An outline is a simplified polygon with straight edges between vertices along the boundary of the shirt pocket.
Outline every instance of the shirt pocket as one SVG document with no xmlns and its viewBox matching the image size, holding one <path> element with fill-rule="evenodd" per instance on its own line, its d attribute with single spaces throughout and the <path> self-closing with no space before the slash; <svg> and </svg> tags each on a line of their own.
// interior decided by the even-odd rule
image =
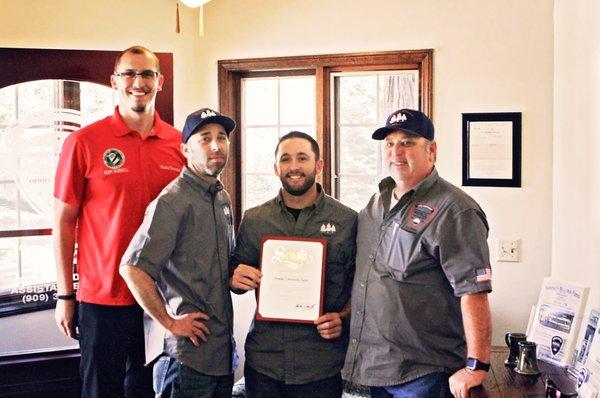
<svg viewBox="0 0 600 398">
<path fill-rule="evenodd" d="M 392 220 L 383 224 L 380 232 L 382 235 L 377 255 L 377 260 L 378 266 L 382 268 L 382 271 L 387 272 L 394 280 L 402 281 L 408 278 L 409 274 L 408 270 L 409 261 L 415 250 L 417 250 L 418 242 L 414 233 L 402 229 L 400 223 Z"/>
</svg>

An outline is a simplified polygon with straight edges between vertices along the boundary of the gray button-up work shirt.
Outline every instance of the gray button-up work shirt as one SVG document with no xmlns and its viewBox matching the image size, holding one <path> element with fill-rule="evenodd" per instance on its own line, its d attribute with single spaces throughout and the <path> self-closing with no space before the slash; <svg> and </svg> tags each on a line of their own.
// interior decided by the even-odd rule
<svg viewBox="0 0 600 398">
<path fill-rule="evenodd" d="M 130 264 L 143 270 L 153 278 L 171 314 L 178 315 L 199 311 L 206 313 L 211 318 L 205 323 L 211 332 L 207 342 L 201 342 L 199 347 L 195 347 L 187 337 L 177 337 L 167 332 L 164 343 L 164 352 L 201 373 L 216 376 L 230 374 L 232 361 L 233 312 L 229 284 L 229 256 L 233 246 L 233 234 L 230 199 L 220 184 L 210 185 L 185 167 L 179 177 L 175 180 L 149 205 L 143 222 L 134 237 L 121 262 L 122 266 Z"/>
<path fill-rule="evenodd" d="M 357 213 L 324 193 L 319 185 L 319 196 L 314 204 L 302 210 L 297 220 L 286 208 L 280 195 L 262 205 L 246 211 L 240 226 L 233 258 L 232 265 L 236 266 L 241 263 L 255 266 L 259 265 L 261 236 L 268 235 L 327 238 L 326 273 L 324 299 L 324 312 L 340 312 L 349 299 L 355 264 L 355 241 Z M 344 324 L 342 337 L 334 340 L 324 340 L 318 333 L 315 325 L 259 321 L 255 320 L 248 334 L 245 346 L 246 361 L 255 370 L 274 379 L 283 381 L 287 384 L 303 384 L 332 376 L 338 373 L 343 365 L 348 339 L 347 323 Z"/>
<path fill-rule="evenodd" d="M 387 211 L 395 184 L 391 177 L 381 181 L 380 190 L 360 213 L 357 240 L 357 268 L 352 291 L 352 309 L 350 342 L 343 374 L 344 378 L 367 386 L 387 386 L 401 384 L 433 372 L 452 373 L 464 366 L 466 351 L 459 296 L 467 294 L 491 290 L 491 274 L 487 241 L 488 226 L 485 215 L 476 202 L 462 191 L 440 178 L 435 168 L 427 178 L 401 198 L 391 211 Z"/>
</svg>

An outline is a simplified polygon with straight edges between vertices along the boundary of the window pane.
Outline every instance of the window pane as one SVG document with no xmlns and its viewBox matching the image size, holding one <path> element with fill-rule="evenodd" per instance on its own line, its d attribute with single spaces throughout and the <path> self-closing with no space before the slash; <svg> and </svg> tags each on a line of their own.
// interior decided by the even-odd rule
<svg viewBox="0 0 600 398">
<path fill-rule="evenodd" d="M 244 121 L 246 125 L 273 125 L 278 123 L 278 80 L 275 78 L 271 79 L 244 79 L 244 88 L 243 109 Z"/>
<path fill-rule="evenodd" d="M 81 92 L 80 97 L 82 124 L 84 126 L 110 115 L 114 112 L 114 108 L 118 102 L 116 91 L 109 88 L 109 87 L 87 82 L 81 82 L 80 87 Z"/>
<path fill-rule="evenodd" d="M 359 75 L 357 76 L 345 76 L 339 78 L 339 95 L 337 99 L 339 102 L 339 123 L 344 124 L 372 124 L 377 122 L 377 75 Z"/>
<path fill-rule="evenodd" d="M 278 132 L 276 127 L 270 128 L 246 128 L 244 137 L 244 169 L 250 173 L 273 173 L 274 156 L 273 152 L 276 146 L 278 139 Z"/>
<path fill-rule="evenodd" d="M 244 175 L 244 201 L 243 206 L 245 210 L 261 204 L 277 195 L 280 185 L 279 179 L 273 174 L 272 176 L 262 175 Z"/>
<path fill-rule="evenodd" d="M 357 211 L 359 211 L 365 207 L 369 199 L 373 194 L 376 191 L 378 182 L 376 176 L 350 176 L 346 177 L 340 177 L 339 182 L 340 201 Z"/>
<path fill-rule="evenodd" d="M 366 174 L 375 175 L 377 170 L 379 143 L 371 138 L 372 129 L 355 127 L 341 127 L 339 136 L 340 156 L 340 161 L 339 174 L 341 175 L 349 173 L 354 174 Z"/>
<path fill-rule="evenodd" d="M 0 139 L 0 231 L 9 231 L 50 228 L 52 224 L 54 174 L 64 139 L 82 125 L 112 113 L 115 102 L 114 89 L 93 83 L 83 83 L 58 80 L 39 80 L 0 89 Z M 44 283 L 54 283 L 56 279 L 51 235 L 10 238 L 0 238 L 0 296 L 10 295 L 10 289 Z M 8 124 L 3 122 L 12 118 Z"/>
<path fill-rule="evenodd" d="M 384 123 L 388 115 L 399 109 L 405 108 L 418 109 L 418 87 L 417 83 L 418 75 L 412 71 L 408 71 L 405 73 L 391 75 L 387 74 L 378 76 L 378 80 L 380 99 L 378 102 L 379 106 L 380 123 Z"/>
<path fill-rule="evenodd" d="M 336 99 L 332 103 L 338 103 L 338 109 L 332 109 L 334 117 L 334 144 L 336 151 L 334 170 L 339 179 L 335 195 L 338 199 L 352 207 L 360 204 L 364 206 L 371 194 L 375 191 L 377 182 L 387 175 L 387 170 L 382 161 L 382 154 L 380 142 L 371 139 L 374 130 L 384 125 L 387 116 L 394 111 L 403 108 L 418 109 L 418 71 L 398 71 L 390 72 L 382 71 L 369 74 L 358 74 L 346 73 L 333 75 Z"/>
<path fill-rule="evenodd" d="M 22 83 L 17 85 L 18 99 L 18 118 L 21 120 L 33 117 L 41 111 L 46 110 L 52 110 L 54 107 L 54 90 L 55 86 L 53 80 L 41 80 Z"/>
<path fill-rule="evenodd" d="M 0 90 L 0 127 L 13 123 L 16 119 L 15 110 L 15 90 L 16 86 L 11 86 Z"/>
<path fill-rule="evenodd" d="M 296 124 L 303 125 L 311 125 L 315 123 L 315 111 L 316 107 L 315 100 L 315 80 L 314 76 L 306 76 L 308 77 L 280 78 L 280 123 L 284 125 L 292 125 Z"/>
</svg>

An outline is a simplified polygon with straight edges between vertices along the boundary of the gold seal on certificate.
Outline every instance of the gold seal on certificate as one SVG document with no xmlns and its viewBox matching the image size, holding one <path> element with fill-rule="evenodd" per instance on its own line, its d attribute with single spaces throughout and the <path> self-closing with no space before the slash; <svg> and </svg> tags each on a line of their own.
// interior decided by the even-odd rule
<svg viewBox="0 0 600 398">
<path fill-rule="evenodd" d="M 261 242 L 261 262 L 260 267 L 262 274 L 261 283 L 258 292 L 256 320 L 311 323 L 322 314 L 323 289 L 325 276 L 326 239 L 293 237 L 264 236 Z"/>
</svg>

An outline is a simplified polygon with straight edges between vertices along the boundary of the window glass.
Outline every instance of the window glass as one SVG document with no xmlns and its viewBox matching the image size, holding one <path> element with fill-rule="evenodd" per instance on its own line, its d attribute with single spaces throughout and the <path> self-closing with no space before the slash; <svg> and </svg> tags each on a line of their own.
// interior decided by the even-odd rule
<svg viewBox="0 0 600 398">
<path fill-rule="evenodd" d="M 393 71 L 346 73 L 337 73 L 332 75 L 333 99 L 331 103 L 333 119 L 332 140 L 335 153 L 334 168 L 335 184 L 332 184 L 336 198 L 356 210 L 362 209 L 375 190 L 379 181 L 388 174 L 382 159 L 381 143 L 370 138 L 374 130 L 385 125 L 386 117 L 394 111 L 403 108 L 419 109 L 418 94 L 418 70 L 407 71 Z"/>
<path fill-rule="evenodd" d="M 4 306 L 15 308 L 14 296 L 30 290 L 41 291 L 47 288 L 31 288 L 43 284 L 55 287 L 56 276 L 50 231 L 52 224 L 54 174 L 64 139 L 73 131 L 100 118 L 111 114 L 116 103 L 115 95 L 111 88 L 93 83 L 84 83 L 62 80 L 41 80 L 22 83 L 0 89 L 0 313 L 6 312 Z M 49 296 L 38 296 L 30 304 L 48 304 Z"/>
<path fill-rule="evenodd" d="M 247 78 L 242 79 L 242 124 L 241 128 L 242 154 L 241 174 L 242 178 L 242 211 L 262 203 L 276 195 L 280 185 L 279 180 L 274 174 L 274 151 L 279 138 L 292 130 L 301 131 L 315 137 L 316 126 L 315 121 L 315 81 L 314 76 L 293 76 L 289 77 Z"/>
</svg>

